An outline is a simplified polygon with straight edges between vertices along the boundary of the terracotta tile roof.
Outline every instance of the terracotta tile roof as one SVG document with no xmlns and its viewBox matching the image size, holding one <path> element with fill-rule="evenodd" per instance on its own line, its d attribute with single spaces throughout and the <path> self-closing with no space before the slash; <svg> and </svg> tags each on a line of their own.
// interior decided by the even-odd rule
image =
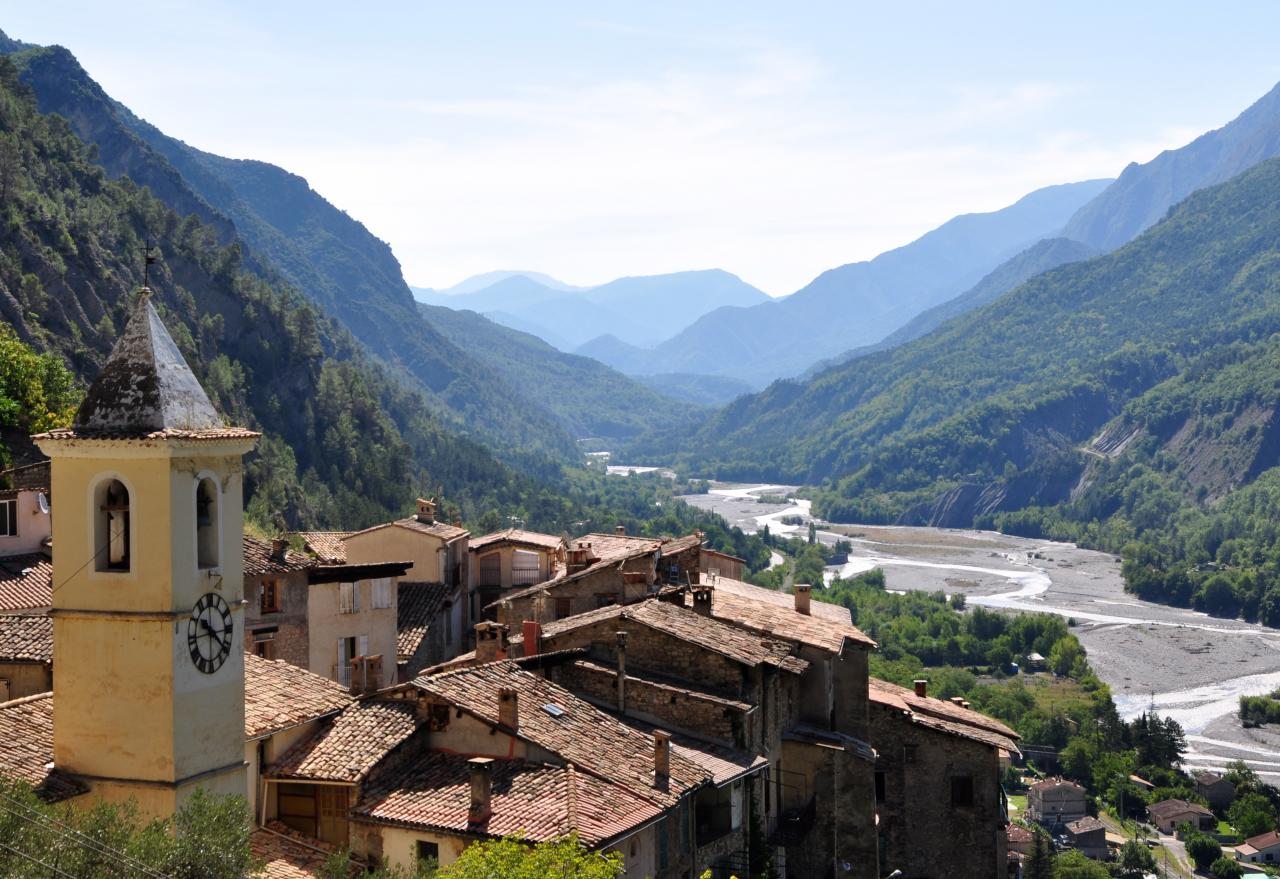
<svg viewBox="0 0 1280 879">
<path fill-rule="evenodd" d="M 244 559 L 244 576 L 264 576 L 270 574 L 279 574 L 302 570 L 311 567 L 316 563 L 314 559 L 290 549 L 286 549 L 283 560 L 272 559 L 272 543 L 248 536 L 243 534 L 242 539 Z"/>
<path fill-rule="evenodd" d="M 629 669 L 626 678 L 628 682 L 632 682 L 669 693 L 715 704 L 729 711 L 744 713 L 749 711 L 755 706 L 742 701 L 728 698 L 703 688 L 691 689 L 687 682 Z M 578 659 L 572 664 L 583 670 L 601 675 L 608 675 L 616 680 L 617 670 L 615 666 L 598 663 L 588 659 Z M 545 652 L 542 656 L 550 655 Z"/>
<path fill-rule="evenodd" d="M 476 551 L 497 543 L 509 543 L 530 546 L 552 550 L 560 548 L 565 545 L 563 538 L 552 535 L 512 528 L 501 531 L 495 532 L 471 539 L 468 547 L 469 551 Z"/>
<path fill-rule="evenodd" d="M 52 602 L 52 580 L 53 568 L 51 560 L 45 554 L 31 553 L 0 558 L 0 611 L 26 610 L 49 607 Z"/>
<path fill-rule="evenodd" d="M 418 649 L 449 595 L 450 587 L 444 584 L 425 583 L 410 581 L 399 581 L 397 589 L 397 654 L 403 657 L 412 656 Z"/>
<path fill-rule="evenodd" d="M 335 847 L 320 840 L 304 836 L 289 828 L 279 821 L 269 821 L 265 828 L 255 828 L 251 838 L 251 851 L 253 858 L 265 865 L 260 875 L 266 879 L 315 879 L 321 875 L 321 869 L 327 859 L 335 853 Z"/>
<path fill-rule="evenodd" d="M 1204 806 L 1178 799 L 1168 799 L 1147 806 L 1147 811 L 1152 818 L 1165 819 L 1175 817 L 1182 814 L 1189 813 L 1206 816 L 1211 816 L 1212 812 Z"/>
<path fill-rule="evenodd" d="M 429 523 L 419 521 L 414 517 L 407 517 L 393 522 L 385 523 L 354 532 L 348 537 L 367 533 L 389 527 L 399 527 L 418 532 L 431 535 L 446 541 L 450 541 L 465 536 L 469 535 L 469 531 L 461 527 L 448 524 L 437 521 Z"/>
<path fill-rule="evenodd" d="M 790 655 L 789 645 L 763 639 L 736 626 L 697 614 L 691 610 L 665 601 L 650 599 L 635 604 L 602 608 L 549 623 L 543 627 L 544 642 L 553 640 L 557 635 L 610 619 L 633 621 L 750 666 L 769 664 L 797 674 L 801 673 L 809 666 L 806 661 Z"/>
<path fill-rule="evenodd" d="M 776 606 L 794 612 L 794 596 L 788 593 L 784 593 L 724 577 L 716 577 L 713 582 L 705 573 L 701 579 L 704 584 L 713 585 L 718 594 L 731 594 Z M 816 588 L 812 594 L 810 616 L 846 625 L 852 625 L 851 613 L 844 606 L 818 600 L 821 593 Z"/>
<path fill-rule="evenodd" d="M 0 661 L 15 662 L 37 662 L 48 663 L 52 661 L 53 639 L 51 617 L 40 615 L 0 615 Z"/>
<path fill-rule="evenodd" d="M 303 540 L 306 551 L 316 556 L 322 563 L 333 564 L 346 564 L 347 556 L 346 545 L 342 542 L 354 532 L 346 531 L 304 531 L 295 533 Z"/>
<path fill-rule="evenodd" d="M 265 659 L 245 653 L 245 736 L 251 741 L 336 712 L 350 704 L 354 699 L 340 684 L 283 661 Z"/>
<path fill-rule="evenodd" d="M 704 769 L 711 777 L 714 783 L 719 786 L 756 771 L 762 770 L 769 765 L 768 758 L 707 741 L 678 732 L 672 732 L 671 745 L 673 753 L 677 753 Z M 649 735 L 661 727 L 632 717 L 624 717 L 622 722 Z"/>
<path fill-rule="evenodd" d="M 912 690 L 875 678 L 869 678 L 869 697 L 872 702 L 891 706 L 909 712 L 917 723 L 972 738 L 1013 752 L 1018 751 L 1016 740 L 1020 737 L 1015 731 L 997 719 L 946 700 L 926 696 L 921 698 Z"/>
<path fill-rule="evenodd" d="M 435 752 L 421 755 L 408 764 L 374 776 L 366 786 L 366 795 L 353 815 L 380 823 L 499 837 L 520 834 L 528 841 L 540 842 L 562 837 L 575 830 L 585 845 L 592 849 L 663 814 L 662 807 L 626 789 L 569 765 L 563 767 L 518 760 L 496 760 L 491 766 L 491 816 L 478 826 L 467 822 L 470 805 L 470 772 L 466 756 Z"/>
<path fill-rule="evenodd" d="M 45 458 L 32 463 L 0 470 L 0 484 L 10 485 L 13 490 L 29 490 L 48 491 L 51 480 L 51 463 L 49 459 Z"/>
<path fill-rule="evenodd" d="M 1212 772 L 1205 771 L 1199 773 L 1194 776 L 1195 781 L 1199 784 L 1207 786 L 1214 785 L 1223 780 L 1222 776 Z"/>
<path fill-rule="evenodd" d="M 342 712 L 333 723 L 294 745 L 270 768 L 271 777 L 354 783 L 364 778 L 381 760 L 412 735 L 416 727 L 416 706 L 411 702 L 382 699 L 356 702 Z"/>
<path fill-rule="evenodd" d="M 1066 824 L 1067 831 L 1075 835 L 1102 830 L 1105 832 L 1106 827 L 1098 818 L 1091 816 L 1085 816 Z"/>
<path fill-rule="evenodd" d="M 794 598 L 787 594 L 790 606 L 729 591 L 723 592 L 716 588 L 712 594 L 712 616 L 767 636 L 812 646 L 836 655 L 841 654 L 846 642 L 865 648 L 875 648 L 875 642 L 851 624 L 835 622 L 824 617 L 801 614 L 794 609 Z M 693 606 L 693 595 L 685 594 L 685 606 Z"/>
<path fill-rule="evenodd" d="M 660 552 L 661 541 L 657 539 L 620 537 L 609 535 L 588 535 L 573 542 L 572 546 L 588 542 L 587 538 L 593 539 L 607 538 L 606 553 L 601 553 L 598 547 L 593 546 L 593 552 L 602 557 L 586 567 L 572 573 L 562 570 L 553 578 L 509 593 L 486 607 L 496 606 L 502 601 L 516 601 L 544 592 L 595 574 L 635 558 Z"/>
<path fill-rule="evenodd" d="M 1250 846 L 1256 850 L 1260 850 L 1272 847 L 1280 844 L 1280 832 L 1274 830 L 1255 836 L 1251 837 L 1245 840 L 1244 845 Z"/>
<path fill-rule="evenodd" d="M 661 552 L 663 556 L 675 554 L 701 546 L 703 541 L 703 535 L 696 533 L 680 537 L 664 540 L 661 546 Z"/>
<path fill-rule="evenodd" d="M 1033 790 L 1041 792 L 1056 789 L 1064 787 L 1077 789 L 1082 796 L 1084 793 L 1084 788 L 1079 784 L 1060 778 L 1048 778 L 1034 783 L 1029 786 L 1029 790 Z"/>
<path fill-rule="evenodd" d="M 61 428 L 32 436 L 32 440 L 75 440 L 79 439 L 146 442 L 171 439 L 193 441 L 214 441 L 234 439 L 250 439 L 260 437 L 260 432 L 238 427 L 223 427 L 206 429 L 190 430 L 170 428 L 145 432 L 137 432 L 122 430 L 100 430 Z"/>
<path fill-rule="evenodd" d="M 48 801 L 57 801 L 76 796 L 87 791 L 87 787 L 77 779 L 50 768 L 53 760 L 53 701 L 51 692 L 0 703 L 0 770 L 0 774 L 17 778 L 33 786 L 37 795 Z"/>
<path fill-rule="evenodd" d="M 1029 843 L 1033 842 L 1034 838 L 1033 832 L 1024 827 L 1012 823 L 1006 830 L 1006 835 L 1008 843 Z"/>
<path fill-rule="evenodd" d="M 544 678 L 519 668 L 514 662 L 502 661 L 432 676 L 420 676 L 413 682 L 418 688 L 493 725 L 498 725 L 498 690 L 508 688 L 517 691 L 519 708 L 518 737 L 529 741 L 592 774 L 631 789 L 634 793 L 667 805 L 675 802 L 681 794 L 708 781 L 708 773 L 701 767 L 675 752 L 671 756 L 669 785 L 665 790 L 655 785 L 652 739 Z M 560 710 L 554 714 L 544 706 L 557 706 Z"/>
</svg>

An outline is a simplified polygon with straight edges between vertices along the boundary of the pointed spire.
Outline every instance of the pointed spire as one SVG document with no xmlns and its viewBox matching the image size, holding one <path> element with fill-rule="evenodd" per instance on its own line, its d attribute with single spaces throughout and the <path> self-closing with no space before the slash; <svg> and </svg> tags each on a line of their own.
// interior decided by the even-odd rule
<svg viewBox="0 0 1280 879">
<path fill-rule="evenodd" d="M 90 387 L 74 421 L 74 429 L 81 433 L 130 433 L 145 434 L 166 430 L 192 431 L 222 428 L 225 424 L 194 375 L 150 302 L 151 289 L 143 287 L 126 328 L 117 341 L 103 369 Z"/>
</svg>

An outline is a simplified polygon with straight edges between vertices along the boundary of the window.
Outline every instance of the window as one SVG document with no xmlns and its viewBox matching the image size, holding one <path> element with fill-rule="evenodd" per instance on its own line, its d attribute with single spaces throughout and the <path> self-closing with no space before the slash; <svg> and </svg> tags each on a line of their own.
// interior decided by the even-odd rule
<svg viewBox="0 0 1280 879">
<path fill-rule="evenodd" d="M 360 612 L 360 592 L 358 583 L 339 583 L 339 612 L 345 614 Z"/>
<path fill-rule="evenodd" d="M 434 863 L 438 863 L 439 855 L 439 848 L 437 843 L 423 840 L 418 840 L 416 844 L 416 856 L 419 864 L 430 861 Z"/>
<path fill-rule="evenodd" d="M 877 803 L 883 803 L 886 799 L 886 793 L 887 771 L 878 769 L 875 773 L 875 799 Z"/>
<path fill-rule="evenodd" d="M 198 480 L 196 490 L 195 503 L 197 546 L 197 565 L 201 570 L 216 568 L 219 562 L 219 518 L 218 489 L 216 482 L 211 478 L 205 477 Z"/>
<path fill-rule="evenodd" d="M 260 613 L 265 614 L 280 612 L 279 580 L 274 579 L 263 580 L 260 586 Z"/>
<path fill-rule="evenodd" d="M 372 600 L 374 609 L 386 609 L 392 607 L 392 585 L 389 578 L 380 578 L 372 581 Z"/>
<path fill-rule="evenodd" d="M 563 619 L 571 615 L 571 598 L 555 598 L 555 619 Z"/>
<path fill-rule="evenodd" d="M 540 557 L 537 553 L 525 550 L 514 550 L 512 556 L 512 586 L 522 586 L 535 584 L 542 581 Z"/>
<path fill-rule="evenodd" d="M 479 565 L 479 579 L 478 586 L 501 586 L 501 556 L 499 552 L 493 552 L 481 557 Z"/>
<path fill-rule="evenodd" d="M 277 658 L 275 639 L 278 627 L 263 628 L 252 631 L 252 642 L 254 654 L 262 658 L 271 660 Z"/>
<path fill-rule="evenodd" d="M 17 522 L 17 502 L 15 498 L 10 500 L 0 501 L 0 537 L 18 537 Z"/>
<path fill-rule="evenodd" d="M 99 484 L 95 491 L 95 513 L 94 555 L 97 571 L 128 572 L 131 566 L 130 498 L 127 489 L 119 479 L 108 479 Z"/>
<path fill-rule="evenodd" d="M 956 807 L 965 807 L 972 806 L 974 797 L 973 780 L 971 776 L 956 776 L 951 779 L 951 806 Z"/>
</svg>

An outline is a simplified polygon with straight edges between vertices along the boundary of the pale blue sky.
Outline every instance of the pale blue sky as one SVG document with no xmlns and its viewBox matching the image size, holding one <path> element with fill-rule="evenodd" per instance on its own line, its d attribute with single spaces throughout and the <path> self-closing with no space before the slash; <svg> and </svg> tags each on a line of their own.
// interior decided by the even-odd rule
<svg viewBox="0 0 1280 879">
<path fill-rule="evenodd" d="M 957 213 L 995 209 L 1042 185 L 1107 175 L 1227 122 L 1280 80 L 1280 4 L 1272 3 L 899 3 L 378 3 L 224 2 L 182 5 L 143 0 L 128 4 L 6 2 L 0 28 L 19 40 L 67 45 L 110 93 L 170 134 L 218 154 L 267 160 L 307 177 L 314 188 L 391 243 L 411 284 L 443 287 L 490 269 L 527 267 L 584 285 L 620 276 L 720 266 L 776 295 L 792 292 L 821 271 L 905 243 Z"/>
</svg>

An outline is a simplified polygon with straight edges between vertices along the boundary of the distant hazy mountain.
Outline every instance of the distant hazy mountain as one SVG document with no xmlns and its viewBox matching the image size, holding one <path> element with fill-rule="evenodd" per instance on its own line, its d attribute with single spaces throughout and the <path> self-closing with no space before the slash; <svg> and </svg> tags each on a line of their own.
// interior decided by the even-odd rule
<svg viewBox="0 0 1280 879">
<path fill-rule="evenodd" d="M 1146 164 L 1130 164 L 1105 191 L 1079 209 L 1061 232 L 1062 236 L 1083 242 L 1103 252 L 1121 246 L 1164 217 L 1170 208 L 1195 190 L 1226 181 L 1263 160 L 1280 155 L 1280 84 L 1225 126 L 1205 134 L 1180 149 L 1165 151 Z"/>
<path fill-rule="evenodd" d="M 519 277 L 527 278 L 549 289 L 565 292 L 581 290 L 586 288 L 567 284 L 549 275 L 539 272 L 523 270 L 497 270 L 472 276 L 451 287 L 440 289 L 416 287 L 410 286 L 411 290 L 420 301 L 429 301 L 427 296 L 438 297 L 460 296 L 480 291 L 508 278 Z"/>
<path fill-rule="evenodd" d="M 712 406 L 725 404 L 742 395 L 749 393 L 753 389 L 745 383 L 728 377 L 677 373 L 635 376 L 635 380 L 642 384 L 667 396 L 697 404 Z"/>
<path fill-rule="evenodd" d="M 705 313 L 723 306 L 745 306 L 769 301 L 768 295 L 723 270 L 705 270 L 622 278 L 593 288 L 567 289 L 545 285 L 534 273 L 510 274 L 481 289 L 453 295 L 432 292 L 418 292 L 419 301 L 482 313 L 498 322 L 538 336 L 567 352 L 603 335 L 611 335 L 630 345 L 651 346 L 671 337 Z"/>
<path fill-rule="evenodd" d="M 524 396 L 550 412 L 575 436 L 618 441 L 634 437 L 645 430 L 689 423 L 703 416 L 691 402 L 675 400 L 590 358 L 563 353 L 535 336 L 502 326 L 475 312 L 422 304 L 418 306 L 428 323 L 457 346 L 465 347 Z"/>
<path fill-rule="evenodd" d="M 808 370 L 803 377 L 810 378 L 832 367 L 856 358 L 901 345 L 928 334 L 946 322 L 992 301 L 1024 282 L 1050 269 L 1096 255 L 1097 251 L 1087 245 L 1064 238 L 1051 238 L 1042 240 L 998 266 L 969 291 L 923 312 L 881 341 L 817 363 Z"/>
<path fill-rule="evenodd" d="M 1094 180 L 1043 188 L 996 212 L 960 215 L 911 243 L 867 261 L 829 270 L 794 295 L 745 308 L 727 307 L 708 313 L 674 337 L 653 348 L 642 364 L 623 367 L 618 360 L 604 359 L 617 368 L 644 374 L 671 371 L 731 376 L 760 387 L 779 377 L 799 375 L 815 362 L 882 339 L 923 311 L 963 293 L 1003 262 L 1044 237 L 1055 234 L 1079 207 L 1099 193 L 1110 181 Z"/>
</svg>

